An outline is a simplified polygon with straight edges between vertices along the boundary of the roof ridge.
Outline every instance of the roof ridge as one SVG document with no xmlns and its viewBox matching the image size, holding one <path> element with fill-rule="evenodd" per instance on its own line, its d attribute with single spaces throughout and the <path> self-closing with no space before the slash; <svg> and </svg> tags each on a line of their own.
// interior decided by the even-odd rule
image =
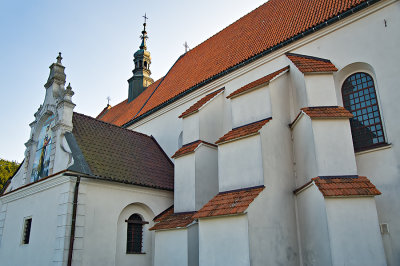
<svg viewBox="0 0 400 266">
<path fill-rule="evenodd" d="M 124 130 L 131 133 L 144 136 L 150 138 L 152 137 L 147 135 L 143 133 L 142 133 L 132 130 L 131 130 L 127 128 L 120 127 L 114 124 L 100 120 L 95 118 L 81 113 L 75 112 L 72 113 L 75 114 L 79 116 L 82 116 L 87 118 L 92 119 L 96 121 L 119 129 Z"/>
</svg>

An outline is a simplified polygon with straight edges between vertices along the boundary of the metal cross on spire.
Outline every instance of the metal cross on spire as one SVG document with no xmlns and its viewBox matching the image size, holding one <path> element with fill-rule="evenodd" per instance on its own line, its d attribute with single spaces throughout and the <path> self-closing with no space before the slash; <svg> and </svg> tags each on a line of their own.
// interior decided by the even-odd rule
<svg viewBox="0 0 400 266">
<path fill-rule="evenodd" d="M 186 41 L 185 42 L 183 45 L 185 48 L 185 53 L 189 51 L 190 49 Z"/>
<path fill-rule="evenodd" d="M 108 95 L 107 100 L 108 101 L 107 106 L 111 105 L 110 104 L 110 101 L 111 99 Z"/>
<path fill-rule="evenodd" d="M 146 12 L 144 16 L 143 15 L 144 21 L 145 25 L 148 18 L 146 15 Z"/>
</svg>

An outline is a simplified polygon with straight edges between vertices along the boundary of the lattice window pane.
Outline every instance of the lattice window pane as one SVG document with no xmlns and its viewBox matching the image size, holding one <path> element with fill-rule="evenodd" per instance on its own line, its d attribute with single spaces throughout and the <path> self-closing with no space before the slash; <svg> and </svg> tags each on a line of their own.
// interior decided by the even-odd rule
<svg viewBox="0 0 400 266">
<path fill-rule="evenodd" d="M 365 73 L 355 73 L 346 79 L 342 88 L 342 92 L 344 107 L 352 113 L 354 117 L 350 119 L 354 149 L 357 151 L 376 146 L 385 143 L 380 113 L 376 97 L 376 94 L 373 80 L 371 76 Z"/>
</svg>

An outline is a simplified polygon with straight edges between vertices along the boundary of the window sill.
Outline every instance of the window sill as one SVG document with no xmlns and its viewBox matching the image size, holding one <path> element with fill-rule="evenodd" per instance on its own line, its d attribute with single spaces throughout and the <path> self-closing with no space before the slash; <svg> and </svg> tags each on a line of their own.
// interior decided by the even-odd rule
<svg viewBox="0 0 400 266">
<path fill-rule="evenodd" d="M 383 143 L 385 144 L 381 144 L 381 145 L 368 148 L 358 151 L 355 151 L 355 155 L 360 155 L 381 150 L 387 149 L 392 147 L 392 145 L 388 143 Z"/>
<path fill-rule="evenodd" d="M 128 252 L 125 254 L 130 255 L 144 255 L 147 253 L 143 252 Z"/>
</svg>

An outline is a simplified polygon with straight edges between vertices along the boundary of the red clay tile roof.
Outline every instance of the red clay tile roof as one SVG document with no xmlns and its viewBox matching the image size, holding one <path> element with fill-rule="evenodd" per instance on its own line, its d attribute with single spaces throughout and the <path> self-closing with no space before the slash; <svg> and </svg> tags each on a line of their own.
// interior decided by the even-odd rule
<svg viewBox="0 0 400 266">
<path fill-rule="evenodd" d="M 157 223 L 152 227 L 148 230 L 162 230 L 169 229 L 184 228 L 190 224 L 194 221 L 193 214 L 196 212 L 174 213 L 174 209 L 173 206 L 163 212 L 159 215 L 155 217 L 154 221 Z"/>
<path fill-rule="evenodd" d="M 243 137 L 249 135 L 257 133 L 264 125 L 272 119 L 273 118 L 267 118 L 260 121 L 255 122 L 239 127 L 233 129 L 216 141 L 216 145 L 217 144 L 229 141 Z"/>
<path fill-rule="evenodd" d="M 239 190 L 225 192 L 221 192 L 213 198 L 199 210 L 197 212 L 193 217 L 195 218 L 214 217 L 212 216 L 230 215 L 244 213 L 249 206 L 264 188 L 264 186 L 261 187 L 247 188 Z"/>
<path fill-rule="evenodd" d="M 285 54 L 295 65 L 302 73 L 323 72 L 336 72 L 338 69 L 332 64 L 330 60 L 309 56 L 290 53 Z"/>
<path fill-rule="evenodd" d="M 256 87 L 265 83 L 269 83 L 272 79 L 284 71 L 289 69 L 289 66 L 286 67 L 281 69 L 261 78 L 246 85 L 240 88 L 229 95 L 225 98 L 231 98 L 250 90 Z"/>
<path fill-rule="evenodd" d="M 202 143 L 212 146 L 216 147 L 216 145 L 200 140 L 198 140 L 184 145 L 178 150 L 175 153 L 172 157 L 172 158 L 176 158 L 186 154 L 194 152 L 197 147 Z"/>
<path fill-rule="evenodd" d="M 312 179 L 321 192 L 325 197 L 330 197 L 353 196 L 374 196 L 382 194 L 370 181 L 369 179 L 364 176 L 348 177 L 336 177 L 317 177 Z"/>
<path fill-rule="evenodd" d="M 223 88 L 208 94 L 193 105 L 180 115 L 179 118 L 181 118 L 187 116 L 196 112 L 204 105 L 212 99 L 222 91 L 225 89 Z"/>
<path fill-rule="evenodd" d="M 366 0 L 271 0 L 264 4 L 205 41 L 179 58 L 164 77 L 151 85 L 135 99 L 128 104 L 126 100 L 112 108 L 103 116 L 102 120 L 121 126 L 132 120 L 163 106 L 172 102 L 183 94 L 211 81 L 215 78 L 234 70 L 239 64 L 248 62 L 256 56 L 273 51 L 291 42 L 300 38 L 302 33 L 314 31 L 324 27 L 327 21 L 359 5 L 365 6 Z M 355 12 L 363 8 L 358 8 Z"/>
<path fill-rule="evenodd" d="M 112 106 L 108 104 L 107 105 L 96 118 L 96 119 L 100 119 L 101 121 L 101 119 L 108 111 L 108 110 L 112 108 Z"/>
<path fill-rule="evenodd" d="M 330 107 L 326 106 L 323 106 L 319 107 L 311 107 L 301 108 L 301 110 L 305 113 L 311 118 L 351 118 L 354 116 L 348 110 L 343 107 L 337 106 L 332 106 Z"/>
<path fill-rule="evenodd" d="M 94 175 L 108 180 L 144 186 L 169 190 L 173 190 L 174 182 L 174 167 L 172 163 L 153 137 L 149 136 L 113 125 L 78 113 L 73 113 L 73 134 L 86 162 Z"/>
</svg>

